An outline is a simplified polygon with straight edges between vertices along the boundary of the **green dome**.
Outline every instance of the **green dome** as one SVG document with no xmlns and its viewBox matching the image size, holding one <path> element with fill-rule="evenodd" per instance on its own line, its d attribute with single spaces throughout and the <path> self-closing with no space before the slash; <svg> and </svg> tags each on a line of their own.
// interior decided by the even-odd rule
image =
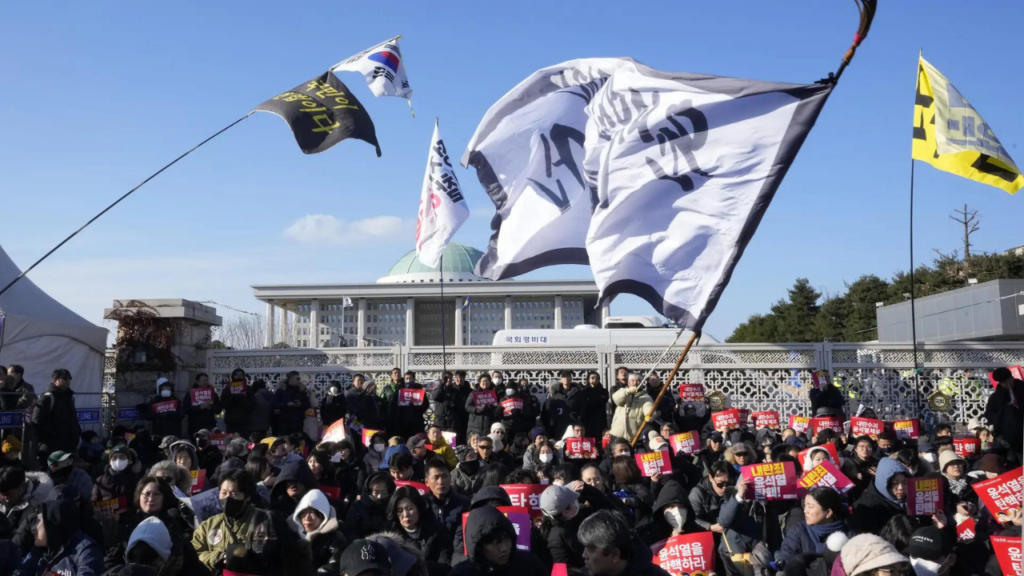
<svg viewBox="0 0 1024 576">
<path fill-rule="evenodd" d="M 456 274 L 466 274 L 475 275 L 474 269 L 477 263 L 483 255 L 482 252 L 472 247 L 451 243 L 444 250 L 441 264 L 445 273 Z M 399 276 L 409 274 L 439 272 L 438 268 L 429 267 L 421 262 L 418 258 L 415 250 L 411 250 L 399 259 L 390 270 L 386 277 Z"/>
</svg>

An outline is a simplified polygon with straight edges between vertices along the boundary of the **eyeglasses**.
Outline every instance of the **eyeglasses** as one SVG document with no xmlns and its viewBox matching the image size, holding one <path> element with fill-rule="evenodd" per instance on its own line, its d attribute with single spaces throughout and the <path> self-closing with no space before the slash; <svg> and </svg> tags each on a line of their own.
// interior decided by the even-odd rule
<svg viewBox="0 0 1024 576">
<path fill-rule="evenodd" d="M 152 500 L 159 499 L 163 497 L 162 493 L 158 491 L 148 491 L 140 493 L 140 499 L 148 500 Z"/>
<path fill-rule="evenodd" d="M 478 444 L 477 446 L 479 450 L 487 451 L 491 451 L 492 447 L 488 445 L 484 445 Z"/>
</svg>

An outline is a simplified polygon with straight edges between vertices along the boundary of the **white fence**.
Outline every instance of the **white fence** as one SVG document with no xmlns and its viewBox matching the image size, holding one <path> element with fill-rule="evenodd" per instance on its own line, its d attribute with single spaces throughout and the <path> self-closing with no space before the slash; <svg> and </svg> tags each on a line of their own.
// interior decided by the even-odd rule
<svg viewBox="0 0 1024 576">
<path fill-rule="evenodd" d="M 778 410 L 784 414 L 808 414 L 812 371 L 827 370 L 841 383 L 852 411 L 861 403 L 874 408 L 882 420 L 921 416 L 929 426 L 937 421 L 967 422 L 970 417 L 981 417 L 991 386 L 988 375 L 994 368 L 1024 364 L 1024 343 L 979 343 L 921 346 L 918 356 L 921 373 L 913 374 L 913 353 L 909 344 L 718 344 L 693 347 L 672 385 L 682 382 L 703 383 L 707 391 L 718 390 L 729 396 L 734 407 Z M 374 380 L 386 380 L 392 368 L 415 371 L 420 382 L 438 379 L 444 365 L 450 371 L 465 370 L 473 381 L 480 371 L 502 370 L 506 379 L 525 379 L 538 399 L 546 397 L 548 384 L 557 381 L 560 370 L 571 369 L 579 382 L 590 371 L 597 371 L 604 383 L 611 382 L 619 365 L 641 373 L 650 369 L 664 350 L 657 347 L 576 347 L 486 346 L 449 348 L 443 359 L 441 347 L 350 348 L 279 350 L 211 351 L 207 364 L 212 380 L 220 386 L 235 368 L 243 368 L 251 378 L 264 378 L 272 388 L 288 372 L 296 370 L 322 394 L 330 380 L 349 386 L 353 375 L 360 373 Z M 927 398 L 942 382 L 956 391 L 949 414 L 934 414 L 928 409 Z M 680 350 L 669 354 L 656 371 L 665 380 Z"/>
</svg>

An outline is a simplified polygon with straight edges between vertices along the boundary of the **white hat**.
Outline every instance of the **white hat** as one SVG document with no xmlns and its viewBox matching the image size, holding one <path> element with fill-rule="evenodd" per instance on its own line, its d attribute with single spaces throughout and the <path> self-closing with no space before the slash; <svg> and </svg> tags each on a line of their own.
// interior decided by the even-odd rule
<svg viewBox="0 0 1024 576">
<path fill-rule="evenodd" d="M 490 430 L 491 434 L 492 433 L 499 429 L 503 432 L 507 432 L 504 426 L 501 422 L 495 422 L 491 425 Z"/>
<path fill-rule="evenodd" d="M 875 569 L 899 563 L 908 563 L 909 559 L 899 553 L 893 545 L 875 534 L 861 534 L 851 539 L 842 549 L 840 555 L 843 568 L 849 576 L 856 576 L 868 573 Z"/>
</svg>

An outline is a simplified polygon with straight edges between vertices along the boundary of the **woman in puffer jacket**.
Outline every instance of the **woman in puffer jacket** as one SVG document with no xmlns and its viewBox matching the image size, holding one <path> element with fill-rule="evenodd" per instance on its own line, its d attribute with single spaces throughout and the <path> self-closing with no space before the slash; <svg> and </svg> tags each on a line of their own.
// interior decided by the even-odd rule
<svg viewBox="0 0 1024 576">
<path fill-rule="evenodd" d="M 804 522 L 790 527 L 780 549 L 775 555 L 777 564 L 782 568 L 795 557 L 807 554 L 822 555 L 826 547 L 826 541 L 835 533 L 845 534 L 848 530 L 846 524 L 847 510 L 838 492 L 829 487 L 816 487 L 805 496 L 803 512 Z"/>
<path fill-rule="evenodd" d="M 293 526 L 297 531 L 300 537 L 307 541 L 311 548 L 314 569 L 318 570 L 329 565 L 332 557 L 344 550 L 348 543 L 347 538 L 342 534 L 335 510 L 330 504 L 325 494 L 319 490 L 311 490 L 305 494 L 298 504 L 295 512 L 292 516 Z"/>
</svg>

